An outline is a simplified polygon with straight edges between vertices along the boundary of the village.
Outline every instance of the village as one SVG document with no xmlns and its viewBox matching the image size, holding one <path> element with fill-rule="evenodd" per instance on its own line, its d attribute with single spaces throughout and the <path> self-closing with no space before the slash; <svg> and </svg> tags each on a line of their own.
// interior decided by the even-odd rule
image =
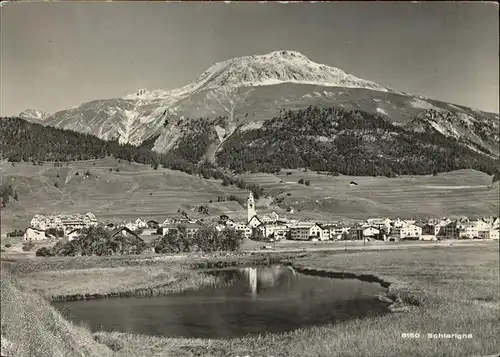
<svg viewBox="0 0 500 357">
<path fill-rule="evenodd" d="M 251 192 L 247 199 L 247 221 L 234 220 L 226 214 L 210 219 L 192 219 L 184 211 L 181 217 L 168 217 L 162 222 L 138 218 L 132 222 L 99 222 L 93 213 L 70 215 L 55 215 L 51 216 L 35 215 L 23 235 L 23 241 L 37 241 L 56 238 L 64 238 L 72 240 L 78 237 L 84 228 L 101 225 L 112 231 L 112 235 L 134 235 L 141 238 L 165 235 L 170 231 L 184 227 L 187 235 L 192 236 L 204 226 L 211 225 L 220 231 L 226 228 L 232 228 L 241 233 L 244 238 L 270 242 L 285 240 L 306 241 L 362 240 L 396 241 L 403 240 L 479 239 L 499 240 L 500 217 L 485 217 L 473 219 L 466 217 L 455 219 L 446 218 L 434 219 L 371 218 L 364 221 L 352 222 L 333 221 L 329 222 L 305 221 L 281 216 L 274 211 L 269 214 L 257 215 L 254 198 Z"/>
</svg>

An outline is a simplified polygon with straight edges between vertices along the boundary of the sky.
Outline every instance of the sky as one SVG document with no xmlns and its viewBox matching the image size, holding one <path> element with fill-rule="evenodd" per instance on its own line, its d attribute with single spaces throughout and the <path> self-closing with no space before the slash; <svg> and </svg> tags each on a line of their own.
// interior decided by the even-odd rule
<svg viewBox="0 0 500 357">
<path fill-rule="evenodd" d="M 497 113 L 499 109 L 499 68 L 498 5 L 493 3 L 463 2 L 398 2 L 276 3 L 229 3 L 202 2 L 178 3 L 150 2 L 23 2 L 7 4 L 0 9 L 0 116 L 16 115 L 27 107 L 52 112 L 70 108 L 90 100 L 120 97 L 142 88 L 155 89 L 174 89 L 187 84 L 216 62 L 239 56 L 263 54 L 277 50 L 297 50 L 316 62 L 336 67 L 356 76 L 394 89 Z"/>
</svg>

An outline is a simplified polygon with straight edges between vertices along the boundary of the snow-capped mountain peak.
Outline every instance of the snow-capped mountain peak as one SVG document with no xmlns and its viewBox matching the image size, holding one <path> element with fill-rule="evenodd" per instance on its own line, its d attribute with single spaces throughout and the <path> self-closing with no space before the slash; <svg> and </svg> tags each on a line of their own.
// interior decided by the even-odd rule
<svg viewBox="0 0 500 357">
<path fill-rule="evenodd" d="M 20 118 L 28 120 L 43 120 L 51 115 L 50 114 L 41 110 L 31 109 L 27 109 L 22 112 L 19 115 Z"/>
<path fill-rule="evenodd" d="M 307 84 L 336 87 L 364 88 L 381 91 L 391 91 L 389 89 L 367 80 L 360 79 L 337 68 L 324 65 L 314 62 L 300 52 L 288 50 L 275 51 L 262 55 L 257 55 L 238 57 L 214 64 L 198 77 L 196 81 L 181 89 L 180 92 L 202 89 L 211 89 L 225 86 L 234 87 L 250 87 L 272 85 L 283 83 L 292 83 Z"/>
<path fill-rule="evenodd" d="M 343 71 L 343 70 L 314 62 L 300 52 L 289 50 L 280 50 L 261 55 L 254 55 L 238 57 L 213 64 L 193 82 L 181 88 L 170 91 L 157 90 L 153 91 L 141 89 L 122 98 L 127 99 L 163 99 L 184 97 L 198 91 L 226 87 L 254 87 L 290 83 L 316 85 L 331 87 L 363 88 L 386 92 L 392 90 L 370 81 L 358 78 Z"/>
</svg>

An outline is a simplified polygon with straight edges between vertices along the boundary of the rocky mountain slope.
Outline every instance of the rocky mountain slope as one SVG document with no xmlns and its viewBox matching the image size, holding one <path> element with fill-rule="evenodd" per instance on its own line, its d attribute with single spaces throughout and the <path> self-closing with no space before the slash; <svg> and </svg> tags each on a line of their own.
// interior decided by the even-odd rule
<svg viewBox="0 0 500 357">
<path fill-rule="evenodd" d="M 46 118 L 50 116 L 50 113 L 45 112 L 41 110 L 31 109 L 27 109 L 25 110 L 18 115 L 22 119 L 33 121 L 42 121 L 46 119 Z"/>
<path fill-rule="evenodd" d="M 341 109 L 345 111 L 360 111 L 370 116 L 379 115 L 408 132 L 439 134 L 457 141 L 470 149 L 488 156 L 499 157 L 499 115 L 422 97 L 400 93 L 372 82 L 358 78 L 339 69 L 319 64 L 294 51 L 277 51 L 265 55 L 241 57 L 215 64 L 200 75 L 198 79 L 184 87 L 170 91 L 141 89 L 135 93 L 119 98 L 90 101 L 74 108 L 55 113 L 44 120 L 42 124 L 92 134 L 105 140 L 116 139 L 121 143 L 141 145 L 145 140 L 153 150 L 162 153 L 177 151 L 189 152 L 196 145 L 196 159 L 207 159 L 213 162 L 219 153 L 229 146 L 231 139 L 244 132 L 259 129 L 267 121 L 279 116 L 283 110 L 295 111 L 309 107 Z M 193 138 L 202 139 L 203 145 Z"/>
</svg>

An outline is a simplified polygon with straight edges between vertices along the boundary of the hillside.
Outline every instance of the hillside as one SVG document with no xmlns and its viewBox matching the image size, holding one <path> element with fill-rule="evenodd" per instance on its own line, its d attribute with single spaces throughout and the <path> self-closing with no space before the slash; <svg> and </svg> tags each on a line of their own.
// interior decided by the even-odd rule
<svg viewBox="0 0 500 357">
<path fill-rule="evenodd" d="M 34 214 L 62 214 L 94 212 L 99 220 L 109 219 L 118 221 L 135 219 L 141 217 L 163 221 L 168 216 L 176 215 L 179 208 L 185 211 L 192 217 L 204 218 L 225 213 L 241 215 L 244 211 L 242 206 L 235 202 L 217 202 L 218 198 L 233 195 L 245 199 L 249 193 L 234 186 L 223 187 L 220 180 L 206 179 L 180 172 L 166 169 L 155 170 L 149 166 L 108 157 L 104 159 L 78 162 L 70 162 L 68 166 L 56 167 L 52 164 L 46 163 L 41 166 L 17 162 L 14 166 L 7 162 L 0 162 L 3 182 L 12 184 L 17 192 L 18 200 L 11 199 L 2 211 L 1 220 L 2 235 L 13 230 L 26 228 Z M 198 214 L 197 209 L 201 204 L 209 207 L 209 215 Z"/>
<path fill-rule="evenodd" d="M 344 219 L 364 219 L 376 217 L 462 217 L 500 216 L 500 193 L 498 181 L 492 185 L 492 176 L 473 170 L 459 170 L 436 175 L 402 176 L 396 178 L 360 176 L 332 176 L 311 171 L 295 170 L 286 170 L 276 174 L 258 173 L 241 175 L 242 179 L 250 183 L 254 183 L 265 189 L 275 200 L 274 204 L 283 209 L 290 207 L 294 208 L 294 214 L 286 213 L 290 217 L 303 217 L 321 220 Z M 308 186 L 298 183 L 300 179 L 308 180 L 312 183 Z M 357 182 L 358 186 L 350 186 L 351 181 Z"/>
<path fill-rule="evenodd" d="M 182 88 L 170 91 L 157 90 L 151 91 L 143 89 L 121 98 L 98 99 L 67 110 L 60 111 L 46 118 L 43 124 L 92 134 L 107 140 L 116 139 L 121 143 L 139 145 L 148 139 L 153 149 L 160 153 L 167 153 L 183 145 L 190 133 L 185 126 L 199 118 L 207 118 L 211 132 L 210 145 L 205 145 L 204 157 L 212 161 L 225 140 L 230 141 L 233 133 L 261 126 L 263 122 L 279 116 L 282 111 L 297 110 L 310 107 L 343 109 L 347 111 L 361 111 L 369 115 L 382 115 L 390 122 L 422 134 L 438 132 L 447 137 L 495 156 L 499 155 L 499 119 L 498 115 L 414 95 L 400 93 L 373 82 L 355 77 L 337 68 L 319 64 L 294 51 L 276 51 L 264 55 L 240 57 L 214 64 L 191 83 Z M 219 117 L 226 118 L 223 124 L 217 121 Z"/>
<path fill-rule="evenodd" d="M 359 176 L 369 175 L 374 176 L 418 175 L 472 168 L 493 175 L 500 162 L 484 148 L 471 142 L 466 145 L 449 136 L 445 135 L 431 126 L 424 132 L 414 129 L 415 121 L 403 126 L 393 124 L 382 114 L 370 114 L 364 111 L 349 111 L 342 109 L 310 107 L 304 110 L 292 111 L 284 111 L 278 116 L 257 127 L 236 130 L 230 138 L 225 141 L 217 154 L 217 162 L 221 165 L 240 172 L 246 171 L 269 172 L 290 168 L 303 168 Z M 425 122 L 425 117 L 417 119 L 419 123 Z"/>
<path fill-rule="evenodd" d="M 18 200 L 11 199 L 6 207 L 2 209 L 1 224 L 2 235 L 13 230 L 26 228 L 34 214 L 75 213 L 94 212 L 99 220 L 134 220 L 138 217 L 149 219 L 164 220 L 167 216 L 176 215 L 179 208 L 187 212 L 191 217 L 203 218 L 225 214 L 243 221 L 246 217 L 246 210 L 236 202 L 217 202 L 219 197 L 234 195 L 242 199 L 246 199 L 247 191 L 231 186 L 222 186 L 220 180 L 206 179 L 176 171 L 161 168 L 155 170 L 149 166 L 110 158 L 69 163 L 69 166 L 56 167 L 52 164 L 37 165 L 18 163 L 14 166 L 5 161 L 0 164 L 3 174 L 3 182 L 11 182 L 18 194 Z M 378 216 L 404 217 L 419 216 L 487 216 L 499 214 L 499 184 L 489 187 L 493 179 L 485 173 L 469 170 L 463 170 L 431 176 L 404 176 L 397 178 L 375 177 L 329 176 L 312 171 L 286 170 L 291 176 L 283 171 L 279 174 L 244 174 L 239 177 L 245 181 L 262 187 L 276 200 L 272 205 L 265 198 L 257 202 L 258 213 L 269 213 L 274 209 L 281 215 L 291 218 L 336 219 L 360 219 Z M 209 215 L 198 214 L 197 209 L 201 204 L 209 207 Z M 311 180 L 311 187 L 297 183 L 300 178 Z M 284 212 L 290 206 L 296 210 L 293 214 Z M 360 184 L 352 188 L 349 184 L 353 180 Z M 91 176 L 85 177 L 87 170 Z"/>
</svg>

